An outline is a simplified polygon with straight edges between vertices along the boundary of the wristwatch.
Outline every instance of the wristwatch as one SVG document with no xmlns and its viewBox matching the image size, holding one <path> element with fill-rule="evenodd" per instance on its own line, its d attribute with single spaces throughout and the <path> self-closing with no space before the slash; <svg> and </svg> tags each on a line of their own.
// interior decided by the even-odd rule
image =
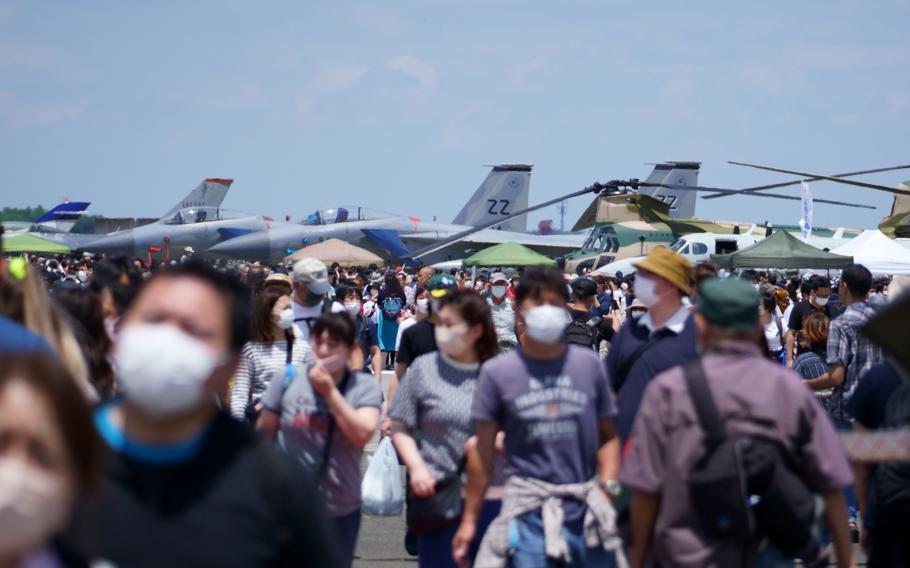
<svg viewBox="0 0 910 568">
<path fill-rule="evenodd" d="M 601 481 L 599 483 L 604 492 L 608 495 L 612 497 L 617 497 L 621 492 L 622 486 L 618 480 L 612 479 L 611 480 Z"/>
</svg>

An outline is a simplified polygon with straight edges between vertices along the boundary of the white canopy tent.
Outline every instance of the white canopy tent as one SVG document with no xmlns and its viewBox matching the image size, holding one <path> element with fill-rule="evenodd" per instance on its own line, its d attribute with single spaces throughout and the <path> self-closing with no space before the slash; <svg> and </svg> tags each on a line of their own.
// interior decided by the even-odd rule
<svg viewBox="0 0 910 568">
<path fill-rule="evenodd" d="M 885 235 L 880 230 L 868 230 L 831 251 L 833 253 L 842 255 L 853 256 L 855 263 L 863 265 L 874 274 L 885 275 L 910 275 L 910 251 Z"/>
</svg>

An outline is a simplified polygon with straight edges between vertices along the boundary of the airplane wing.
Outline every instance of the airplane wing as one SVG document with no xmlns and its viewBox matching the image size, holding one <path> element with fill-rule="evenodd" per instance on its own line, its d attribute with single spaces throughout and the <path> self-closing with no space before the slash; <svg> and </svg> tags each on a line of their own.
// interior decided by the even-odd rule
<svg viewBox="0 0 910 568">
<path fill-rule="evenodd" d="M 515 242 L 529 247 L 533 249 L 544 249 L 551 251 L 571 252 L 580 249 L 587 235 L 581 234 L 557 235 L 540 235 L 508 231 L 485 229 L 467 236 L 459 241 L 481 245 L 493 245 L 508 242 Z M 415 244 L 422 245 L 434 242 L 453 236 L 456 232 L 438 231 L 417 233 L 402 235 L 401 239 L 406 243 L 411 242 Z"/>
</svg>

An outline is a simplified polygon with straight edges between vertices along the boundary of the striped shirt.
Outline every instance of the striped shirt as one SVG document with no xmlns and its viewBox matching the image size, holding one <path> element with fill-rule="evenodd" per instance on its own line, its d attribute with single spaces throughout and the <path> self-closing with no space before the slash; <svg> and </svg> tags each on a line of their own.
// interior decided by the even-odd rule
<svg viewBox="0 0 910 568">
<path fill-rule="evenodd" d="M 269 384 L 274 377 L 281 378 L 284 373 L 287 355 L 287 345 L 285 340 L 269 342 L 248 342 L 243 346 L 231 394 L 231 415 L 244 421 L 248 404 L 256 405 Z M 308 342 L 296 340 L 292 349 L 292 363 L 299 365 L 307 365 L 313 360 Z"/>
<path fill-rule="evenodd" d="M 845 369 L 843 383 L 834 388 L 829 411 L 834 418 L 840 420 L 849 420 L 846 405 L 863 374 L 884 359 L 881 348 L 862 333 L 861 329 L 877 312 L 883 300 L 870 298 L 866 301 L 856 302 L 848 306 L 844 313 L 831 321 L 827 347 L 827 359 L 829 365 L 842 365 Z"/>
</svg>

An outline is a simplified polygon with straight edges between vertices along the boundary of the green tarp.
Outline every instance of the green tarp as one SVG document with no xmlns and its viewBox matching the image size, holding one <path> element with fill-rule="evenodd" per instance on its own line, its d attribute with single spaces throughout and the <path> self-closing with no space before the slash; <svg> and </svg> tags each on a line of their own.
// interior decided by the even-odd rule
<svg viewBox="0 0 910 568">
<path fill-rule="evenodd" d="M 784 230 L 779 230 L 767 238 L 734 253 L 719 255 L 711 255 L 711 260 L 717 263 L 719 267 L 728 269 L 743 268 L 803 269 L 832 269 L 841 268 L 853 262 L 853 257 L 839 255 L 824 251 L 805 243 Z"/>
<path fill-rule="evenodd" d="M 20 253 L 24 252 L 31 253 L 56 254 L 68 254 L 72 252 L 69 247 L 28 233 L 22 233 L 3 237 L 3 253 Z"/>
<path fill-rule="evenodd" d="M 463 267 L 517 267 L 540 266 L 556 266 L 556 261 L 525 246 L 515 243 L 503 243 L 485 249 L 471 256 L 463 261 Z"/>
</svg>

